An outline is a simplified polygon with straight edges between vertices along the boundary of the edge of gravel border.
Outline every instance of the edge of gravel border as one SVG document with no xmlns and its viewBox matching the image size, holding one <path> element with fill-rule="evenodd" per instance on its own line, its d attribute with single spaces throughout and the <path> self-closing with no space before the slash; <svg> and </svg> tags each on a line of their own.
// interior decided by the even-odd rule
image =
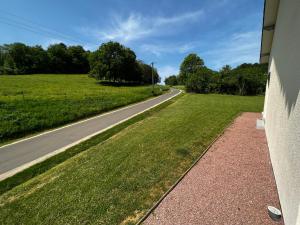
<svg viewBox="0 0 300 225">
<path fill-rule="evenodd" d="M 166 197 L 179 183 L 188 173 L 200 160 L 207 152 L 212 146 L 225 132 L 243 112 L 239 112 L 233 119 L 232 117 L 232 120 L 213 140 L 200 155 L 186 171 L 179 177 L 176 181 L 163 195 L 147 212 L 136 224 L 137 225 L 141 225 L 150 215 L 159 205 Z"/>
</svg>

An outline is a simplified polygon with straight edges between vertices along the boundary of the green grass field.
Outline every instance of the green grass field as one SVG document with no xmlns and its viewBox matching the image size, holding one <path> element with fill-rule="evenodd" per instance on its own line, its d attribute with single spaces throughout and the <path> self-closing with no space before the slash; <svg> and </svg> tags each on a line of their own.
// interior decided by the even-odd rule
<svg viewBox="0 0 300 225">
<path fill-rule="evenodd" d="M 91 147 L 40 175 L 6 192 L 0 196 L 0 224 L 134 224 L 163 194 L 184 172 L 196 159 L 219 133 L 241 112 L 246 111 L 261 112 L 263 104 L 263 97 L 252 97 L 186 94 L 173 103 L 142 120 L 131 125 L 104 141 L 100 138 L 98 143 L 96 137 L 90 140 L 94 143 Z"/>
<path fill-rule="evenodd" d="M 34 132 L 54 127 L 118 107 L 146 99 L 152 96 L 151 90 L 151 86 L 121 87 L 117 87 L 100 85 L 96 80 L 85 75 L 19 75 L 17 76 L 0 76 L 0 143 L 9 139 L 23 136 Z M 157 95 L 161 93 L 160 89 L 157 85 L 156 90 Z"/>
</svg>

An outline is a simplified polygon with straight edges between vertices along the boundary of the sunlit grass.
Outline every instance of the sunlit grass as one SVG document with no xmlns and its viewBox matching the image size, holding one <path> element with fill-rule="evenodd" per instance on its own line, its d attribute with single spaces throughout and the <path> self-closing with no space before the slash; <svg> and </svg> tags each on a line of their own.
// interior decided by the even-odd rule
<svg viewBox="0 0 300 225">
<path fill-rule="evenodd" d="M 0 142 L 29 134 L 33 132 L 42 130 L 54 127 L 102 112 L 142 100 L 152 96 L 152 90 L 151 86 L 132 86 L 128 87 L 124 86 L 118 87 L 100 85 L 96 80 L 85 75 L 19 75 L 17 76 L 0 76 Z M 156 94 L 161 94 L 160 88 L 156 85 Z"/>
<path fill-rule="evenodd" d="M 183 173 L 196 159 L 219 133 L 241 112 L 246 111 L 261 112 L 263 103 L 263 97 L 252 97 L 186 94 L 174 103 L 151 115 L 142 121 L 133 124 L 103 142 L 96 143 L 87 150 L 73 157 L 61 164 L 3 194 L 0 198 L 0 223 L 5 224 L 119 224 L 134 224 L 162 195 Z"/>
</svg>

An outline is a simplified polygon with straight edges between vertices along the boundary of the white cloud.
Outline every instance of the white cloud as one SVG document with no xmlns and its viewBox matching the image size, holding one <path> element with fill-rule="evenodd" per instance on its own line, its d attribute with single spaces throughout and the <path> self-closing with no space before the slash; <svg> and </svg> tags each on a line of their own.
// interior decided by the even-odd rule
<svg viewBox="0 0 300 225">
<path fill-rule="evenodd" d="M 144 22 L 145 19 L 139 15 L 135 14 L 131 14 L 127 19 L 123 20 L 119 19 L 121 18 L 116 18 L 114 22 L 115 24 L 113 28 L 111 30 L 107 31 L 97 31 L 96 34 L 101 40 L 118 40 L 123 42 L 127 42 L 133 40 L 142 38 L 148 35 L 152 32 L 152 28 L 144 26 L 145 20 Z"/>
<path fill-rule="evenodd" d="M 126 18 L 122 18 L 116 15 L 112 18 L 112 22 L 109 26 L 109 28 L 90 28 L 86 27 L 81 29 L 82 33 L 92 35 L 98 39 L 105 41 L 111 40 L 118 41 L 124 43 L 157 34 L 159 35 L 166 34 L 166 29 L 170 29 L 174 30 L 175 27 L 188 23 L 195 22 L 203 14 L 203 10 L 199 10 L 170 17 L 144 17 L 139 14 L 132 13 Z"/>
<path fill-rule="evenodd" d="M 99 44 L 98 43 L 96 44 L 91 43 L 87 43 L 83 45 L 83 48 L 86 50 L 94 51 L 98 49 L 99 48 Z"/>
<path fill-rule="evenodd" d="M 203 15 L 203 10 L 197 10 L 199 11 L 190 12 L 179 15 L 172 17 L 158 17 L 154 19 L 154 25 L 156 26 L 160 26 L 173 24 L 178 23 L 189 21 L 190 22 L 199 18 L 199 16 Z"/>
<path fill-rule="evenodd" d="M 223 65 L 228 64 L 232 66 L 235 66 L 242 63 L 246 62 L 253 63 L 258 61 L 258 57 L 260 46 L 260 31 L 253 31 L 249 32 L 242 32 L 233 34 L 229 39 L 230 40 L 225 40 L 216 44 L 214 48 L 209 51 L 200 54 L 206 57 L 204 58 L 211 58 L 210 63 L 215 69 L 220 69 Z"/>
<path fill-rule="evenodd" d="M 189 43 L 185 44 L 144 44 L 140 46 L 140 48 L 143 52 L 147 52 L 152 54 L 156 56 L 161 56 L 161 54 L 166 53 L 186 53 L 191 51 L 197 47 L 197 44 L 195 43 Z"/>
<path fill-rule="evenodd" d="M 161 78 L 161 82 L 164 82 L 164 79 L 169 76 L 172 75 L 177 75 L 179 73 L 179 69 L 176 67 L 168 65 L 160 67 L 158 67 L 158 72 Z"/>
<path fill-rule="evenodd" d="M 43 43 L 41 44 L 44 49 L 47 49 L 50 45 L 54 44 L 63 43 L 67 43 L 65 41 L 58 39 L 48 39 Z"/>
</svg>

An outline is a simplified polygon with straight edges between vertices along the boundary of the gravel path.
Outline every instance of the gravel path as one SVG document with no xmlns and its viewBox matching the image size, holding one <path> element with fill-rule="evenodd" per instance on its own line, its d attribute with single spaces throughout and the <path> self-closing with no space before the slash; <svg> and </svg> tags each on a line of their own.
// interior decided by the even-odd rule
<svg viewBox="0 0 300 225">
<path fill-rule="evenodd" d="M 211 148 L 204 156 L 186 176 L 160 204 L 146 220 L 144 224 L 176 225 L 199 224 L 207 225 L 216 224 L 249 224 L 254 225 L 283 224 L 283 221 L 279 222 L 275 222 L 270 219 L 267 213 L 267 205 L 280 206 L 279 202 L 274 178 L 269 156 L 264 130 L 256 130 L 256 120 L 261 115 L 257 113 L 243 113 L 225 132 L 223 136 L 216 141 Z"/>
</svg>

